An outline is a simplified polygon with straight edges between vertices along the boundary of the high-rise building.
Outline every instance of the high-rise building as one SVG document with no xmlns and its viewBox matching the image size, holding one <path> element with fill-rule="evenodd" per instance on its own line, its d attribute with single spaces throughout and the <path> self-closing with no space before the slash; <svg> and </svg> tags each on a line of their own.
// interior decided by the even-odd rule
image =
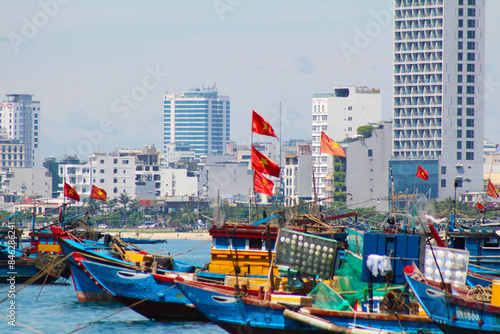
<svg viewBox="0 0 500 334">
<path fill-rule="evenodd" d="M 164 98 L 164 153 L 167 154 L 167 144 L 173 143 L 188 144 L 196 153 L 198 159 L 203 155 L 208 155 L 212 154 L 221 155 L 226 151 L 226 143 L 229 139 L 230 133 L 230 101 L 228 96 L 223 96 L 219 95 L 215 85 L 212 87 L 190 90 L 178 95 L 174 94 L 166 94 Z"/>
<path fill-rule="evenodd" d="M 393 156 L 400 168 L 415 170 L 422 161 L 427 161 L 432 178 L 427 181 L 437 184 L 426 184 L 421 186 L 434 190 L 430 197 L 443 199 L 454 195 L 455 192 L 481 191 L 482 185 L 484 114 L 485 33 L 485 0 L 395 0 L 394 27 L 394 43 Z M 395 190 L 405 192 L 405 187 L 412 191 L 415 184 L 412 180 L 401 184 L 402 188 Z M 396 168 L 394 178 L 403 174 Z"/>
<path fill-rule="evenodd" d="M 24 145 L 24 157 L 25 165 L 17 167 L 40 167 L 39 154 L 39 138 L 40 102 L 32 99 L 34 95 L 24 94 L 7 94 L 7 100 L 0 104 L 0 136 L 6 139 L 17 140 Z"/>
<path fill-rule="evenodd" d="M 357 136 L 357 131 L 358 127 L 368 125 L 371 123 L 378 123 L 382 117 L 382 106 L 380 89 L 361 87 L 339 87 L 333 89 L 333 93 L 321 94 L 314 94 L 312 102 L 312 156 L 314 167 L 314 179 L 316 184 L 315 189 L 318 198 L 326 198 L 327 194 L 325 178 L 333 173 L 333 159 L 331 155 L 321 154 L 320 149 L 321 132 L 325 132 L 329 137 L 338 142 L 353 136 Z"/>
</svg>

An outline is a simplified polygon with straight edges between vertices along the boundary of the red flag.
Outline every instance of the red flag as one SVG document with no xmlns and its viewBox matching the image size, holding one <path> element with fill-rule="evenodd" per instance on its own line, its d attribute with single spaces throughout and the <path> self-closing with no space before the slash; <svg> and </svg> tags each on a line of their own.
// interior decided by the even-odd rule
<svg viewBox="0 0 500 334">
<path fill-rule="evenodd" d="M 487 190 L 486 195 L 488 195 L 496 199 L 498 199 L 498 195 L 499 191 L 491 181 L 492 180 L 488 180 Z"/>
<path fill-rule="evenodd" d="M 274 183 L 265 177 L 264 175 L 257 171 L 255 171 L 254 174 L 254 191 L 271 196 L 274 196 L 273 191 Z"/>
<path fill-rule="evenodd" d="M 416 177 L 418 177 L 426 181 L 428 180 L 428 176 L 429 176 L 428 172 L 419 165 L 417 170 Z"/>
<path fill-rule="evenodd" d="M 252 132 L 255 133 L 268 136 L 272 136 L 278 139 L 272 127 L 268 122 L 264 120 L 264 118 L 254 111 L 253 110 L 252 125 Z"/>
<path fill-rule="evenodd" d="M 330 154 L 335 156 L 346 157 L 344 150 L 334 141 L 330 138 L 323 132 L 322 131 L 321 137 L 320 152 L 323 153 Z"/>
<path fill-rule="evenodd" d="M 64 196 L 65 196 L 76 201 L 80 201 L 80 197 L 76 190 L 71 186 L 65 182 L 64 185 Z"/>
<path fill-rule="evenodd" d="M 97 199 L 102 201 L 106 201 L 107 199 L 107 194 L 104 190 L 99 188 L 94 185 L 92 185 L 91 198 Z"/>
<path fill-rule="evenodd" d="M 478 202 L 477 203 L 477 209 L 482 210 L 486 209 L 485 208 L 485 206 Z"/>
<path fill-rule="evenodd" d="M 280 173 L 280 167 L 274 162 L 267 158 L 267 157 L 252 146 L 252 168 L 261 173 L 266 174 L 277 177 L 279 177 Z"/>
</svg>

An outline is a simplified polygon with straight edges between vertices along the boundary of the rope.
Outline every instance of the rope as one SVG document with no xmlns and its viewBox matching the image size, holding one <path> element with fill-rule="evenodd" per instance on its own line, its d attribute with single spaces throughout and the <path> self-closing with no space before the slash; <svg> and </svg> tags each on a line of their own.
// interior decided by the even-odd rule
<svg viewBox="0 0 500 334">
<path fill-rule="evenodd" d="M 485 287 L 479 286 L 481 285 L 477 285 L 471 289 L 467 292 L 467 299 L 474 300 L 472 301 L 486 302 L 490 303 L 492 296 L 492 288 L 491 286 Z"/>
<path fill-rule="evenodd" d="M 129 309 L 153 297 L 169 290 L 177 286 L 173 285 L 168 288 L 154 294 L 149 297 L 146 298 L 136 302 L 133 304 L 129 306 L 127 306 L 113 313 L 95 321 L 91 322 L 86 325 L 67 333 L 67 334 L 71 334 L 79 331 L 94 324 L 110 317 L 124 311 Z"/>
<path fill-rule="evenodd" d="M 16 320 L 15 319 L 15 324 L 28 329 L 36 333 L 43 334 L 45 334 L 44 333 L 29 326 L 21 323 Z M 8 321 L 12 321 L 9 318 L 2 315 L 0 315 L 0 318 L 6 319 Z"/>
<path fill-rule="evenodd" d="M 48 274 L 52 269 L 60 264 L 65 261 L 68 257 L 72 255 L 74 253 L 70 253 L 70 254 L 62 258 L 56 262 L 50 267 L 42 270 L 22 284 L 20 285 L 16 288 L 14 293 L 16 294 L 24 289 L 46 274 L 48 275 Z M 7 296 L 1 299 L 0 300 L 0 304 L 9 299 L 9 297 Z"/>
<path fill-rule="evenodd" d="M 198 249 L 201 248 L 210 242 L 211 242 L 212 239 L 207 239 L 202 243 L 190 249 L 177 254 L 170 256 L 173 257 L 178 256 Z"/>
</svg>

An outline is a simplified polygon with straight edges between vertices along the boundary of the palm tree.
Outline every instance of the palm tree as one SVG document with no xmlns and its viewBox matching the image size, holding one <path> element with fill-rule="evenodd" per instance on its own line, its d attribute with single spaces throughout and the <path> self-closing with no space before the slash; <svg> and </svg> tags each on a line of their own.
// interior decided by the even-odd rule
<svg viewBox="0 0 500 334">
<path fill-rule="evenodd" d="M 122 192 L 118 198 L 118 203 L 120 203 L 123 207 L 123 213 L 125 217 L 125 222 L 128 223 L 127 210 L 127 206 L 131 199 L 128 193 L 124 192 L 123 194 Z"/>
<path fill-rule="evenodd" d="M 135 199 L 132 199 L 128 204 L 128 208 L 133 212 L 139 212 L 141 208 L 141 204 L 139 200 Z"/>
<path fill-rule="evenodd" d="M 117 199 L 108 199 L 105 203 L 108 212 L 113 210 L 112 209 L 117 205 Z"/>
</svg>

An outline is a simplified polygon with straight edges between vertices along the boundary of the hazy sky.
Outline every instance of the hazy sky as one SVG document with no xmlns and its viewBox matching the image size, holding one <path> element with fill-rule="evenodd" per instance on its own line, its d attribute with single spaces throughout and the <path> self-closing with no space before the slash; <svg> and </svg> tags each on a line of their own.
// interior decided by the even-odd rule
<svg viewBox="0 0 500 334">
<path fill-rule="evenodd" d="M 231 96 L 231 139 L 243 144 L 249 142 L 251 110 L 256 110 L 272 123 L 280 137 L 278 109 L 281 101 L 283 114 L 281 136 L 285 140 L 295 138 L 311 139 L 311 100 L 313 94 L 331 92 L 334 86 L 361 85 L 383 89 L 383 118 L 391 119 L 392 79 L 392 0 L 258 1 L 254 0 L 166 1 L 95 1 L 41 0 L 37 1 L 1 1 L 0 6 L 1 29 L 0 34 L 1 61 L 0 96 L 13 93 L 29 93 L 42 102 L 41 145 L 41 158 L 76 153 L 86 159 L 90 152 L 101 151 L 110 152 L 116 147 L 139 148 L 150 143 L 163 149 L 163 97 L 165 92 L 180 93 L 188 89 L 216 84 L 220 94 Z M 500 37 L 500 0 L 487 0 L 486 61 L 486 137 L 500 144 Z M 354 47 L 350 55 L 343 54 L 342 47 Z M 370 33 L 361 45 L 360 31 Z"/>
</svg>

